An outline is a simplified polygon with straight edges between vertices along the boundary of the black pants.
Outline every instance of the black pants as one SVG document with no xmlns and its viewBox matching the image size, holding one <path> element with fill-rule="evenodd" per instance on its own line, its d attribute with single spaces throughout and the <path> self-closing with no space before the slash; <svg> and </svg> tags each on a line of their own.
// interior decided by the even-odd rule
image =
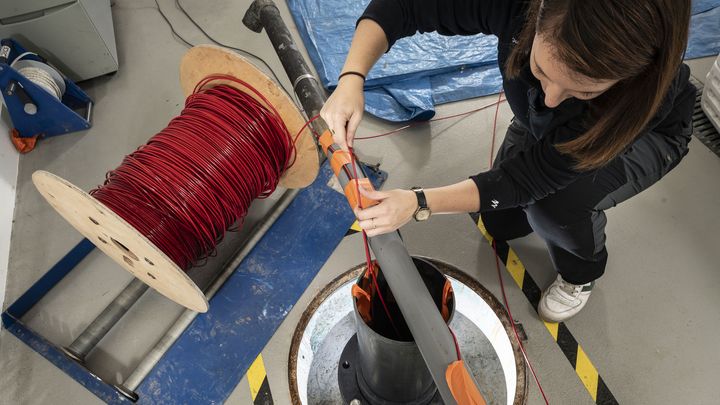
<svg viewBox="0 0 720 405">
<path fill-rule="evenodd" d="M 599 278 L 604 272 L 608 257 L 605 230 L 607 220 L 604 211 L 637 194 L 652 185 L 678 164 L 687 151 L 687 141 L 670 140 L 667 136 L 650 132 L 639 138 L 628 151 L 601 169 L 583 175 L 569 186 L 527 206 L 481 213 L 482 219 L 489 233 L 498 240 L 510 240 L 527 235 L 534 231 L 545 240 L 554 267 L 566 281 L 575 284 L 584 284 Z M 512 122 L 509 128 L 494 165 L 531 146 L 534 137 L 516 122 Z M 690 140 L 691 129 L 677 138 Z"/>
</svg>

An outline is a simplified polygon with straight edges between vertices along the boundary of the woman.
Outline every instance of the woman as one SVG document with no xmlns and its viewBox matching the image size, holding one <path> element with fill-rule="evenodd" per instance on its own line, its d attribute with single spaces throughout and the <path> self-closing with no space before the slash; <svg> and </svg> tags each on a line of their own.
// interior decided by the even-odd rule
<svg viewBox="0 0 720 405">
<path fill-rule="evenodd" d="M 413 218 L 424 221 L 431 213 L 479 212 L 487 229 L 497 240 L 510 240 L 535 232 L 545 240 L 552 262 L 558 273 L 557 279 L 544 291 L 537 311 L 546 321 L 561 322 L 578 313 L 587 302 L 595 280 L 604 273 L 608 255 L 605 245 L 606 210 L 646 189 L 675 167 L 686 154 L 692 131 L 692 114 L 696 90 L 689 82 L 689 68 L 683 64 L 692 0 L 373 0 L 360 18 L 337 88 L 320 113 L 334 133 L 334 141 L 344 148 L 351 145 L 364 108 L 363 90 L 364 76 L 397 39 L 419 32 L 436 31 L 444 35 L 494 34 L 499 38 L 498 55 L 506 97 L 515 117 L 511 123 L 492 169 L 450 186 L 428 189 L 364 193 L 382 203 L 356 212 L 361 227 L 372 236 L 397 229 Z"/>
</svg>

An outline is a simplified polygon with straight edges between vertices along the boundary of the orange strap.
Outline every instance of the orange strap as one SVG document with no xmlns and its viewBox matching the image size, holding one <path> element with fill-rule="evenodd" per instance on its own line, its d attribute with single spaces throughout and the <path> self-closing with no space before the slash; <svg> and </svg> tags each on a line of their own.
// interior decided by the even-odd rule
<svg viewBox="0 0 720 405">
<path fill-rule="evenodd" d="M 327 155 L 328 151 L 328 148 L 333 144 L 333 140 L 332 135 L 329 130 L 326 130 L 318 139 L 319 142 L 322 148 L 324 153 Z"/>
<path fill-rule="evenodd" d="M 358 203 L 360 200 L 362 203 L 362 207 L 365 209 L 378 204 L 378 201 L 369 199 L 364 196 L 358 194 L 357 188 L 356 184 L 358 183 L 358 179 L 351 179 L 345 186 L 344 192 L 348 201 L 350 205 L 353 209 L 361 207 Z M 365 178 L 359 179 L 359 187 L 367 190 L 374 191 L 374 188 L 371 183 L 369 179 Z"/>
<path fill-rule="evenodd" d="M 11 141 L 17 150 L 19 152 L 23 154 L 27 153 L 31 151 L 35 148 L 39 134 L 31 137 L 20 137 L 19 133 L 16 129 L 12 129 L 10 132 Z"/>
<path fill-rule="evenodd" d="M 446 371 L 446 380 L 452 394 L 458 405 L 486 405 L 486 402 L 476 386 L 472 378 L 467 371 L 462 360 L 458 360 L 450 364 Z"/>
<path fill-rule="evenodd" d="M 371 298 L 369 293 L 362 288 L 356 284 L 352 284 L 352 294 L 356 301 L 358 312 L 361 316 L 364 321 L 369 324 L 372 320 L 371 311 Z"/>
<path fill-rule="evenodd" d="M 334 174 L 337 176 L 340 172 L 343 166 L 352 164 L 352 160 L 349 152 L 339 150 L 332 153 L 332 158 L 331 156 L 330 164 Z"/>
<path fill-rule="evenodd" d="M 354 209 L 360 206 L 357 202 L 362 202 L 362 207 L 367 208 L 378 204 L 378 202 L 367 198 L 358 194 L 357 187 L 358 180 L 352 178 L 344 188 L 344 192 L 351 207 Z M 330 160 L 331 167 L 336 177 L 344 166 L 352 164 L 352 158 L 349 152 L 341 150 L 334 151 Z M 328 149 L 333 143 L 333 137 L 328 129 L 318 139 L 318 140 L 325 154 L 327 155 Z M 374 188 L 368 178 L 364 178 L 359 180 L 359 186 L 364 189 L 374 191 Z"/>
<path fill-rule="evenodd" d="M 450 281 L 446 281 L 443 289 L 441 310 L 441 314 L 443 318 L 447 323 L 450 317 L 450 311 L 449 304 L 452 297 L 452 286 Z"/>
</svg>

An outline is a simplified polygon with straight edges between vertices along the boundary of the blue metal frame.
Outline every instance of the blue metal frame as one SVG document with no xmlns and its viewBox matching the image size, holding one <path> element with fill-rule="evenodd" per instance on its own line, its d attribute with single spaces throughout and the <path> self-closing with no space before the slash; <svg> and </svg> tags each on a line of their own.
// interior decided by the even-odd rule
<svg viewBox="0 0 720 405">
<path fill-rule="evenodd" d="M 21 318 L 55 286 L 96 248 L 88 239 L 83 239 L 61 259 L 44 275 L 2 313 L 2 326 L 31 348 L 101 399 L 107 402 L 122 404 L 128 404 L 132 403 L 114 389 L 112 385 L 104 381 L 76 362 L 67 357 L 60 348 L 47 340 L 38 333 L 24 324 Z"/>
<path fill-rule="evenodd" d="M 241 380 L 252 362 L 265 346 L 286 316 L 345 235 L 355 218 L 343 195 L 326 186 L 333 174 L 328 165 L 324 164 L 315 182 L 301 191 L 212 299 L 209 311 L 198 316 L 137 389 L 138 402 L 147 404 L 208 403 L 223 402 Z M 86 238 L 75 247 L 2 314 L 3 326 L 34 350 L 47 359 L 105 402 L 113 404 L 127 404 L 131 402 L 115 390 L 112 386 L 64 355 L 60 349 L 23 324 L 20 318 L 95 248 Z M 385 173 L 365 170 L 377 189 L 388 178 Z"/>
<path fill-rule="evenodd" d="M 17 129 L 20 137 L 31 137 L 37 135 L 48 137 L 84 130 L 90 128 L 91 124 L 88 118 L 80 115 L 77 111 L 90 109 L 92 105 L 92 99 L 69 79 L 65 78 L 66 90 L 60 102 L 46 91 L 34 84 L 9 65 L 18 56 L 26 51 L 20 44 L 11 39 L 4 39 L 1 43 L 11 49 L 6 63 L 0 62 L 0 89 L 14 127 Z M 25 100 L 23 102 L 21 92 L 25 92 L 27 96 L 37 107 L 37 112 L 31 115 L 24 111 Z M 8 95 L 8 89 L 12 83 L 16 83 L 17 91 Z M 44 62 L 40 57 L 30 55 L 25 58 Z"/>
</svg>

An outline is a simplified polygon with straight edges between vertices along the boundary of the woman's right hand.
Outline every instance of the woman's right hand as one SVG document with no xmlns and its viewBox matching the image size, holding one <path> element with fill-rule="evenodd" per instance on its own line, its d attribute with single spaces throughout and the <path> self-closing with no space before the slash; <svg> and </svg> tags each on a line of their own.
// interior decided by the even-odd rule
<svg viewBox="0 0 720 405">
<path fill-rule="evenodd" d="M 357 129 L 360 123 L 364 110 L 364 95 L 363 91 L 364 81 L 362 77 L 355 75 L 345 75 L 339 81 L 338 85 L 326 102 L 320 112 L 320 116 L 324 119 L 333 135 L 333 141 L 346 151 L 353 146 L 353 141 Z"/>
</svg>

